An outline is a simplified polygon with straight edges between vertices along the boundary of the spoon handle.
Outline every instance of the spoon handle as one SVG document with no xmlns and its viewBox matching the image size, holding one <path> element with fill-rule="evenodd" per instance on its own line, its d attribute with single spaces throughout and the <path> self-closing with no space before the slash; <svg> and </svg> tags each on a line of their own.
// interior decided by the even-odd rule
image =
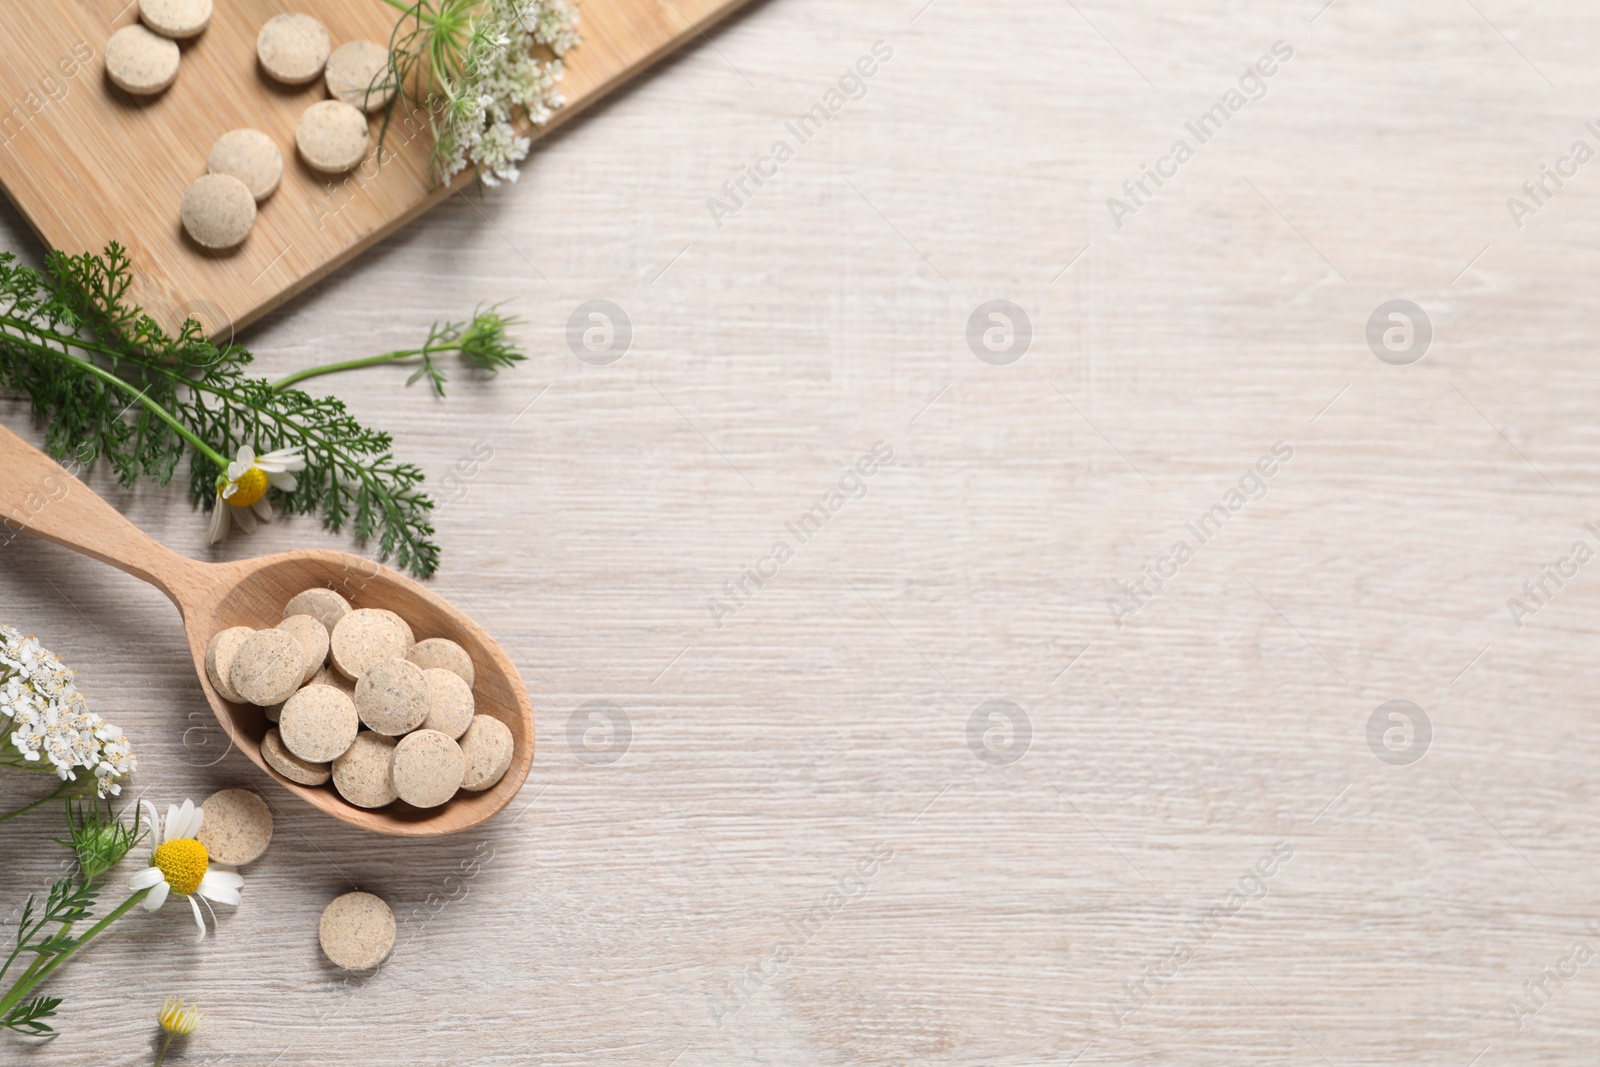
<svg viewBox="0 0 1600 1067">
<path fill-rule="evenodd" d="M 158 587 L 176 602 L 180 591 L 196 583 L 198 563 L 176 554 L 144 533 L 60 465 L 4 427 L 0 425 L 0 550 L 20 529 L 113 566 Z"/>
</svg>

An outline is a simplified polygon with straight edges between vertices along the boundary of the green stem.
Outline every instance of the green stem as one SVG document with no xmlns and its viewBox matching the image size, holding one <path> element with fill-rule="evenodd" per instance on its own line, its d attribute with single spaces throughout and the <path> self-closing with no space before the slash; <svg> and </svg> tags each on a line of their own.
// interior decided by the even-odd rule
<svg viewBox="0 0 1600 1067">
<path fill-rule="evenodd" d="M 33 974 L 20 979 L 0 1001 L 0 1018 L 3 1018 L 35 988 L 60 966 L 107 928 L 148 896 L 150 889 L 143 889 L 135 892 L 87 931 L 72 948 L 52 958 L 50 962 Z"/>
<path fill-rule="evenodd" d="M 0 824 L 17 817 L 60 797 L 71 789 L 80 787 L 83 783 L 70 781 L 62 781 L 52 792 L 41 798 L 5 815 L 0 815 Z"/>
<path fill-rule="evenodd" d="M 169 1030 L 163 1039 L 156 1056 L 153 1067 L 162 1067 L 168 1050 L 175 1036 L 175 1032 Z"/>
<path fill-rule="evenodd" d="M 439 352 L 452 350 L 455 346 L 426 347 L 418 349 L 402 350 L 380 355 L 331 363 L 298 371 L 273 382 L 271 387 L 275 391 L 280 391 L 305 380 L 323 375 L 385 364 L 409 357 L 432 355 Z"/>
</svg>

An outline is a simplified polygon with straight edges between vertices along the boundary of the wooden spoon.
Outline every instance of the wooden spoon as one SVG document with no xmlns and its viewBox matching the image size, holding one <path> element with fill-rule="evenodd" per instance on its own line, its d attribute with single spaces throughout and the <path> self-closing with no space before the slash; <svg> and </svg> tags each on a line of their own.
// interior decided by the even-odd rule
<svg viewBox="0 0 1600 1067">
<path fill-rule="evenodd" d="M 159 588 L 180 610 L 199 680 L 213 711 L 234 744 L 281 785 L 325 813 L 364 830 L 402 836 L 432 836 L 458 832 L 483 822 L 506 806 L 525 782 L 534 752 L 534 713 L 518 672 L 499 646 L 470 618 L 418 583 L 366 558 L 331 551 L 308 550 L 228 563 L 202 563 L 177 554 L 150 538 L 59 465 L 5 428 L 0 426 L 0 524 L 12 531 L 21 529 L 122 570 Z M 281 620 L 283 607 L 295 594 L 312 587 L 334 588 L 356 607 L 389 608 L 408 621 L 418 638 L 447 637 L 463 646 L 474 662 L 476 711 L 501 719 L 512 731 L 515 748 L 513 764 L 498 784 L 482 793 L 461 792 L 439 808 L 417 809 L 398 801 L 378 811 L 348 805 L 329 785 L 313 788 L 293 783 L 267 766 L 259 748 L 269 724 L 260 708 L 225 701 L 212 687 L 204 667 L 206 647 L 212 635 L 229 626 L 272 627 Z"/>
</svg>

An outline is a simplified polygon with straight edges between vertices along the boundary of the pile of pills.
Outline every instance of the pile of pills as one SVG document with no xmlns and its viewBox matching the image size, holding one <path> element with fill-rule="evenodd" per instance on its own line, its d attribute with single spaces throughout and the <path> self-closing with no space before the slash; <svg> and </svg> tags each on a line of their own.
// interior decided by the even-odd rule
<svg viewBox="0 0 1600 1067">
<path fill-rule="evenodd" d="M 380 808 L 398 800 L 417 808 L 435 808 L 448 802 L 459 790 L 482 791 L 495 785 L 510 767 L 514 752 L 512 733 L 502 720 L 475 712 L 475 669 L 471 657 L 457 642 L 437 636 L 418 641 L 407 621 L 388 609 L 354 608 L 336 591 L 314 587 L 292 598 L 275 628 L 257 630 L 239 625 L 219 632 L 207 643 L 206 672 L 214 690 L 229 702 L 258 706 L 271 723 L 260 747 L 267 764 L 288 780 L 313 787 L 330 783 L 346 802 L 364 809 Z"/>
<path fill-rule="evenodd" d="M 350 41 L 334 49 L 329 31 L 312 15 L 293 11 L 270 19 L 260 28 L 255 49 L 260 70 L 271 82 L 294 88 L 322 80 L 331 99 L 311 104 L 295 125 L 295 147 L 307 167 L 321 175 L 338 175 L 352 170 L 367 157 L 370 146 L 369 114 L 384 110 L 396 94 L 386 45 L 370 40 Z M 276 192 L 283 175 L 283 154 L 270 137 L 258 130 L 246 128 L 226 132 L 214 143 L 207 160 L 207 172 L 184 191 L 179 212 L 186 233 L 200 247 L 218 252 L 239 246 L 253 229 L 259 204 Z M 182 57 L 177 41 L 198 37 L 211 22 L 214 0 L 138 0 L 140 21 L 115 32 L 106 45 L 106 73 L 114 85 L 133 96 L 154 97 L 176 82 Z"/>
</svg>

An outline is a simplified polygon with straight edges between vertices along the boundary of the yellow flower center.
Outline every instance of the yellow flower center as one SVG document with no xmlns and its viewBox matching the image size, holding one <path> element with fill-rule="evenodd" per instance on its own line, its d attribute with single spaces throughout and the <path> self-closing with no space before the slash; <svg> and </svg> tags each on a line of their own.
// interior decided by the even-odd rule
<svg viewBox="0 0 1600 1067">
<path fill-rule="evenodd" d="M 205 846 L 197 840 L 190 838 L 179 838 L 164 842 L 153 851 L 152 864 L 160 870 L 172 891 L 187 897 L 196 891 L 209 866 L 209 857 Z"/>
<path fill-rule="evenodd" d="M 177 1036 L 184 1036 L 193 1033 L 197 1027 L 199 1019 L 199 1012 L 187 1007 L 181 999 L 174 997 L 168 997 L 157 1020 L 162 1029 Z"/>
<path fill-rule="evenodd" d="M 240 507 L 248 507 L 259 501 L 265 494 L 269 486 L 269 480 L 266 472 L 257 466 L 252 466 L 233 483 L 236 491 L 228 498 L 228 503 Z"/>
</svg>

